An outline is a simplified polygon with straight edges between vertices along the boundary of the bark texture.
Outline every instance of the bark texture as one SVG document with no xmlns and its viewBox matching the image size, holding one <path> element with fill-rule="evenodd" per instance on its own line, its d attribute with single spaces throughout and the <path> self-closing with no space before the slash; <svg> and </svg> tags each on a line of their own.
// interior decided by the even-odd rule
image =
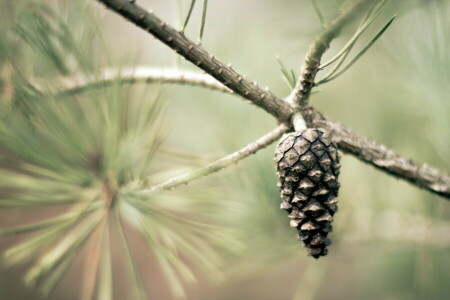
<svg viewBox="0 0 450 300">
<path fill-rule="evenodd" d="M 320 64 L 322 56 L 328 49 L 332 40 L 338 36 L 345 25 L 349 22 L 365 8 L 370 4 L 371 0 L 359 0 L 354 2 L 350 5 L 340 14 L 330 24 L 313 42 L 310 46 L 309 51 L 306 56 L 302 67 L 300 71 L 300 76 L 296 85 L 288 99 L 291 103 L 299 109 L 306 106 L 313 86 L 315 82 L 315 77 L 320 68 Z"/>
<path fill-rule="evenodd" d="M 450 199 L 450 176 L 446 173 L 425 164 L 420 164 L 416 163 L 411 159 L 405 158 L 388 148 L 354 132 L 341 124 L 327 119 L 319 113 L 311 109 L 312 123 L 315 127 L 327 128 L 333 134 L 333 139 L 337 144 L 340 150 L 346 153 L 353 155 L 357 158 L 381 170 L 394 177 L 405 180 L 418 187 L 429 191 L 440 196 Z"/>
<path fill-rule="evenodd" d="M 227 65 L 221 62 L 199 45 L 192 42 L 181 33 L 158 18 L 152 13 L 145 10 L 129 0 L 97 0 L 138 26 L 150 33 L 184 57 L 212 76 L 236 94 L 248 100 L 275 117 L 278 121 L 291 128 L 290 123 L 294 110 L 288 102 L 284 101 L 267 90 L 260 88 L 257 84 L 250 81 Z M 309 127 L 323 127 L 333 134 L 333 138 L 341 150 L 352 155 L 365 162 L 394 176 L 405 180 L 419 187 L 446 198 L 450 200 L 450 176 L 446 173 L 430 167 L 425 164 L 418 164 L 409 159 L 404 158 L 385 147 L 355 133 L 351 130 L 336 122 L 326 119 L 318 112 L 311 108 L 304 105 L 301 111 Z M 318 71 L 317 59 L 324 53 L 332 39 L 336 36 L 345 24 L 370 1 L 366 0 L 358 0 L 334 20 L 322 34 L 326 43 L 322 43 L 320 38 L 313 43 L 318 46 L 312 48 L 311 53 L 308 57 L 312 57 L 310 64 L 314 67 L 307 72 Z M 315 79 L 308 75 L 310 81 Z M 296 87 L 294 94 L 300 90 Z M 304 97 L 309 93 L 303 93 Z"/>
<path fill-rule="evenodd" d="M 197 44 L 186 38 L 184 34 L 167 24 L 152 13 L 145 10 L 136 4 L 126 0 L 98 0 L 136 25 L 153 35 L 180 55 L 200 68 L 215 78 L 235 93 L 249 99 L 254 104 L 276 117 L 279 122 L 286 122 L 290 116 L 291 112 L 290 106 L 269 91 L 260 87 L 254 82 L 248 81 L 244 76 L 233 70 L 230 64 L 224 64 L 204 49 L 201 45 Z"/>
</svg>

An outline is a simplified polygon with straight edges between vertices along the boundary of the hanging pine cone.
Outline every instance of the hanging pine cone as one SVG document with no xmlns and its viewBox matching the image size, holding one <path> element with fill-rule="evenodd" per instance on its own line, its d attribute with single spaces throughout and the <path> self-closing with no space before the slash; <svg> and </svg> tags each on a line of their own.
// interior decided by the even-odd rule
<svg viewBox="0 0 450 300">
<path fill-rule="evenodd" d="M 281 208 L 288 211 L 291 227 L 297 227 L 299 240 L 303 241 L 309 255 L 318 258 L 327 254 L 326 247 L 331 243 L 327 235 L 332 229 L 331 222 L 333 216 L 337 210 L 337 199 L 339 184 L 337 180 L 340 168 L 337 147 L 332 141 L 330 136 L 320 129 L 307 129 L 300 132 L 295 132 L 284 135 L 276 149 L 275 156 L 275 161 L 277 168 L 278 184 L 281 189 L 281 195 L 282 201 Z"/>
</svg>

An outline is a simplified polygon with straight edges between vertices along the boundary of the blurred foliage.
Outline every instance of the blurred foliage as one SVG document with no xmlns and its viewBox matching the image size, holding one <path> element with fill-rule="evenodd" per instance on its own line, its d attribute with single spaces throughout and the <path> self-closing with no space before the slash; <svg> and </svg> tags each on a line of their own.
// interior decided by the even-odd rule
<svg viewBox="0 0 450 300">
<path fill-rule="evenodd" d="M 173 191 L 169 193 L 149 193 L 144 190 L 164 177 L 164 170 L 176 170 L 176 154 L 164 159 L 158 152 L 164 140 L 163 102 L 159 98 L 160 86 L 143 87 L 139 93 L 123 90 L 118 81 L 112 88 L 88 93 L 81 97 L 55 96 L 50 91 L 62 83 L 63 77 L 78 72 L 89 75 L 94 59 L 79 47 L 68 26 L 46 5 L 32 3 L 19 11 L 11 36 L 18 40 L 25 53 L 40 59 L 43 65 L 24 66 L 12 65 L 19 78 L 12 82 L 14 93 L 9 101 L 4 100 L 0 126 L 0 206 L 5 208 L 32 207 L 37 211 L 49 205 L 64 206 L 64 211 L 45 220 L 17 227 L 0 230 L 0 235 L 38 232 L 37 234 L 6 250 L 4 254 L 4 266 L 32 262 L 25 276 L 25 284 L 38 285 L 45 294 L 51 292 L 83 247 L 98 243 L 86 255 L 87 267 L 93 267 L 92 274 L 83 279 L 80 297 L 87 299 L 93 296 L 100 256 L 97 249 L 109 248 L 111 244 L 104 241 L 109 221 L 119 223 L 118 231 L 127 254 L 130 250 L 126 236 L 131 227 L 139 232 L 157 261 L 175 296 L 185 295 L 182 281 L 193 282 L 196 278 L 191 268 L 196 265 L 208 273 L 217 274 L 221 257 L 217 250 L 235 252 L 240 246 L 231 230 L 211 216 L 211 212 L 218 211 L 226 212 L 228 203 L 210 200 L 220 198 L 212 189 Z M 128 264 L 136 283 L 140 281 L 136 264 L 129 253 Z M 99 291 L 99 295 L 110 295 L 105 271 L 100 279 L 105 288 Z M 112 263 L 103 257 L 101 267 Z M 176 145 L 165 145 L 170 149 L 176 149 Z M 146 290 L 137 286 L 135 290 Z M 143 291 L 139 296 L 146 297 Z M 52 87 L 46 88 L 44 82 Z"/>
<path fill-rule="evenodd" d="M 194 67 L 177 59 L 174 53 L 93 1 L 72 1 L 4 0 L 0 2 L 0 102 L 0 227 L 3 260 L 0 266 L 0 299 L 40 299 L 44 296 L 22 286 L 22 277 L 28 285 L 37 285 L 51 299 L 77 299 L 94 295 L 99 299 L 169 299 L 187 295 L 192 299 L 441 299 L 449 298 L 450 209 L 445 201 L 344 156 L 342 163 L 340 210 L 336 216 L 330 254 L 319 262 L 306 257 L 284 213 L 280 210 L 273 161 L 273 146 L 226 170 L 179 189 L 157 193 L 148 193 L 148 187 L 194 168 L 245 145 L 274 127 L 272 118 L 256 108 L 230 96 L 196 88 L 153 85 L 120 86 L 119 82 L 109 87 L 81 95 L 56 98 L 53 92 L 62 88 L 67 77 L 75 74 L 97 79 L 100 67 L 138 65 Z M 445 1 L 392 1 L 358 40 L 363 49 L 395 12 L 399 15 L 394 25 L 349 70 L 311 97 L 311 103 L 329 116 L 413 159 L 450 171 L 450 104 L 448 100 L 450 71 L 450 5 Z M 325 23 L 333 18 L 342 1 L 261 1 L 209 1 L 203 45 L 226 62 L 231 61 L 237 70 L 282 96 L 290 92 L 283 80 L 291 85 L 309 43 L 322 28 L 315 12 L 318 6 Z M 165 19 L 181 25 L 192 1 L 179 1 L 182 13 L 177 14 L 176 1 L 137 1 Z M 323 61 L 333 59 L 361 27 L 352 23 L 332 46 Z M 202 25 L 202 9 L 199 4 L 193 11 L 185 34 L 195 39 Z M 248 17 L 255 9 L 259 18 Z M 22 240 L 13 235 L 26 234 Z"/>
</svg>

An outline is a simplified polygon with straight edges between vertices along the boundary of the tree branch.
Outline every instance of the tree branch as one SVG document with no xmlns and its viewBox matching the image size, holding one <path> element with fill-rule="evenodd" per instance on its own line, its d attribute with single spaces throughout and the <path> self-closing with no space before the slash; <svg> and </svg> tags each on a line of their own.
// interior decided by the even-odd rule
<svg viewBox="0 0 450 300">
<path fill-rule="evenodd" d="M 127 0 L 98 0 L 137 25 L 149 32 L 190 61 L 194 63 L 226 86 L 235 93 L 249 100 L 272 115 L 280 122 L 285 122 L 291 119 L 293 112 L 289 104 L 271 93 L 261 89 L 227 66 L 217 60 L 200 46 L 196 45 L 179 32 L 169 26 L 151 13 L 149 13 Z M 341 150 L 352 155 L 365 162 L 392 175 L 405 180 L 419 187 L 446 198 L 450 200 L 450 175 L 426 165 L 419 165 L 408 159 L 403 158 L 391 150 L 353 132 L 339 123 L 324 118 L 320 113 L 309 107 L 305 107 L 307 126 L 325 127 L 332 131 L 336 142 Z M 359 0 L 332 22 L 328 29 L 312 44 L 318 46 L 309 52 L 313 60 L 320 63 L 320 58 L 333 38 L 338 34 L 340 30 L 351 18 L 355 14 L 367 4 L 369 0 Z M 176 186 L 186 183 L 190 175 L 197 178 L 195 172 L 181 176 L 170 183 L 166 182 L 153 189 Z M 318 64 L 312 74 L 316 74 L 318 70 Z"/>
<path fill-rule="evenodd" d="M 286 122 L 291 114 L 291 109 L 288 103 L 280 99 L 268 90 L 263 89 L 256 84 L 248 80 L 242 75 L 233 70 L 230 65 L 226 65 L 217 59 L 200 45 L 196 44 L 190 40 L 181 32 L 176 30 L 157 17 L 152 13 L 145 10 L 133 2 L 126 0 L 97 0 L 141 28 L 150 33 L 187 60 L 193 63 L 237 94 L 249 100 L 254 104 L 265 110 L 276 118 L 280 122 Z"/>
<path fill-rule="evenodd" d="M 148 191 L 152 192 L 162 190 L 168 190 L 188 183 L 196 179 L 200 178 L 209 174 L 217 172 L 247 157 L 252 154 L 256 153 L 257 151 L 266 147 L 278 139 L 290 129 L 287 126 L 282 124 L 267 134 L 263 136 L 254 142 L 247 145 L 241 149 L 211 163 L 203 167 L 193 171 L 168 180 L 149 189 Z"/>
<path fill-rule="evenodd" d="M 392 176 L 405 180 L 420 188 L 422 188 L 440 196 L 450 199 L 450 176 L 442 171 L 431 167 L 426 164 L 417 164 L 410 159 L 404 158 L 386 147 L 355 133 L 339 123 L 327 119 L 319 113 L 310 108 L 310 113 L 313 117 L 312 124 L 317 127 L 325 128 L 331 132 L 333 139 L 338 145 L 339 149 L 381 170 Z"/>
<path fill-rule="evenodd" d="M 69 78 L 63 82 L 64 90 L 57 92 L 58 96 L 79 94 L 89 90 L 101 88 L 119 82 L 123 84 L 150 83 L 159 82 L 173 84 L 184 84 L 204 87 L 223 92 L 232 93 L 232 91 L 209 75 L 186 70 L 172 69 L 167 69 L 148 67 L 138 67 L 134 68 L 118 69 L 109 68 L 102 70 L 98 79 L 91 79 L 83 77 L 79 78 Z"/>
<path fill-rule="evenodd" d="M 353 3 L 331 22 L 329 26 L 316 38 L 310 46 L 309 51 L 306 56 L 302 67 L 301 68 L 300 75 L 296 85 L 287 100 L 298 108 L 307 106 L 311 90 L 314 85 L 315 77 L 320 68 L 320 64 L 322 56 L 328 49 L 332 40 L 338 36 L 345 25 L 354 19 L 354 17 L 360 13 L 372 1 L 368 0 L 359 0 Z"/>
</svg>

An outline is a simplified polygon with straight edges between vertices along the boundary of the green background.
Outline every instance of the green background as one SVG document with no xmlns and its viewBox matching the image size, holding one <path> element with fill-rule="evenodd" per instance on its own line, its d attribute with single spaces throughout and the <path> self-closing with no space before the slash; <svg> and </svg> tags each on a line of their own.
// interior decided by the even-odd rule
<svg viewBox="0 0 450 300">
<path fill-rule="evenodd" d="M 319 261 L 307 256 L 284 212 L 280 210 L 275 170 L 272 162 L 275 144 L 225 170 L 194 182 L 179 191 L 179 195 L 197 193 L 206 199 L 186 212 L 196 218 L 197 208 L 208 215 L 208 220 L 232 231 L 229 250 L 219 250 L 222 260 L 219 276 L 192 266 L 198 282 L 185 284 L 188 299 L 450 299 L 450 205 L 447 201 L 375 169 L 348 155 L 342 155 L 341 184 L 339 210 L 335 218 L 329 255 Z M 398 15 L 392 26 L 356 64 L 338 79 L 319 87 L 309 102 L 325 115 L 417 162 L 425 162 L 442 170 L 450 170 L 450 3 L 446 1 L 392 1 L 355 46 L 361 49 L 394 14 Z M 102 103 L 128 101 L 153 101 L 158 94 L 163 107 L 162 118 L 165 154 L 156 155 L 151 183 L 160 182 L 232 152 L 261 136 L 276 126 L 274 119 L 263 111 L 236 97 L 194 87 L 153 84 L 110 88 L 106 93 L 91 93 L 76 99 L 90 111 Z M 194 66 L 176 57 L 172 50 L 94 1 L 46 1 L 73 34 L 81 53 L 72 55 L 63 49 L 58 56 L 76 61 L 64 70 L 48 52 L 9 34 L 23 13 L 34 14 L 28 0 L 13 1 L 1 0 L 0 15 L 2 26 L 0 68 L 8 64 L 23 75 L 35 77 L 51 90 L 56 78 L 83 70 L 94 73 L 102 67 L 119 66 L 175 67 L 196 70 Z M 209 0 L 203 46 L 218 58 L 281 97 L 287 96 L 290 90 L 284 81 L 276 57 L 297 73 L 310 43 L 320 32 L 321 26 L 310 1 L 232 0 L 227 1 Z M 168 279 L 159 268 L 155 258 L 138 235 L 130 233 L 130 245 L 150 299 L 170 299 L 174 297 Z M 0 264 L 0 299 L 44 299 L 38 290 L 23 285 L 22 278 L 27 266 L 7 268 Z M 5 227 L 27 223 L 60 213 L 60 208 L 51 207 L 10 207 L 0 212 L 0 226 Z M 138 0 L 139 4 L 174 26 L 178 28 L 190 1 Z M 82 273 L 82 252 L 49 299 L 77 299 Z M 130 299 L 130 285 L 117 240 L 112 237 L 113 272 L 115 299 Z M 336 54 L 356 30 L 357 21 L 347 27 L 324 56 L 324 61 Z M 185 35 L 197 40 L 201 14 L 201 1 L 194 11 Z M 343 1 L 318 1 L 326 20 L 332 20 Z M 0 239 L 1 252 L 19 241 L 15 236 Z M 124 155 L 134 156 L 135 147 Z M 88 112 L 88 118 L 97 118 L 93 112 Z M 5 172 L 0 177 L 7 182 Z"/>
</svg>

